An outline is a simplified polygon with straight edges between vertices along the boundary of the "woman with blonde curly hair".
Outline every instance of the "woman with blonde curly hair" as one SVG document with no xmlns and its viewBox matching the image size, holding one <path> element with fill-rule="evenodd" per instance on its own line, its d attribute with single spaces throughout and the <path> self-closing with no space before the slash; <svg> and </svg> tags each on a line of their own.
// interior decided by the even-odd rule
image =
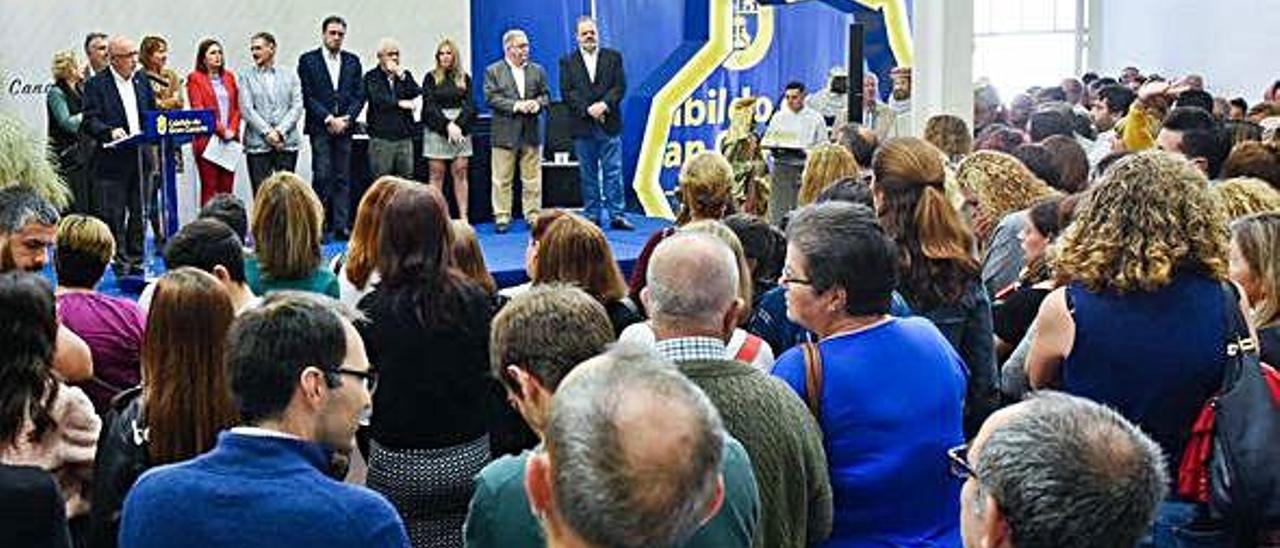
<svg viewBox="0 0 1280 548">
<path fill-rule="evenodd" d="M 1035 176 L 1025 165 L 1012 155 L 990 150 L 974 152 L 957 167 L 956 180 L 970 214 L 982 259 L 982 281 L 989 297 L 1015 281 L 1025 263 L 1018 236 L 1027 223 L 1027 217 L 1021 213 L 1039 201 L 1060 194 Z"/>
<path fill-rule="evenodd" d="M 899 138 L 886 141 L 874 155 L 872 189 L 876 213 L 885 231 L 897 243 L 899 271 L 897 288 L 916 313 L 931 320 L 969 367 L 969 375 L 964 414 L 965 435 L 971 438 L 997 404 L 994 347 L 989 299 L 981 284 L 978 264 L 971 254 L 974 237 L 945 196 L 943 157 L 935 147 L 919 138 Z"/>
<path fill-rule="evenodd" d="M 956 116 L 947 114 L 939 114 L 929 118 L 926 124 L 924 135 L 924 139 L 942 151 L 951 165 L 957 164 L 973 151 L 973 134 L 964 120 Z"/>
<path fill-rule="evenodd" d="M 266 178 L 255 197 L 253 210 L 252 231 L 255 243 L 255 253 L 245 260 L 246 281 L 255 294 L 261 295 L 275 290 L 292 289 L 325 294 L 336 299 L 341 295 L 338 279 L 331 270 L 322 266 L 322 247 L 323 207 L 310 185 L 293 173 L 278 172 Z"/>
<path fill-rule="evenodd" d="M 1228 272 L 1228 221 L 1208 191 L 1206 177 L 1184 158 L 1156 150 L 1126 156 L 1110 168 L 1078 211 L 1073 224 L 1063 233 L 1053 266 L 1057 279 L 1064 285 L 1048 294 L 1037 316 L 1038 331 L 1026 363 L 1032 388 L 1056 387 L 1112 407 L 1149 434 L 1172 463 L 1179 463 L 1198 414 L 1207 400 L 1220 389 L 1224 367 L 1225 315 L 1231 306 L 1246 307 L 1223 296 Z M 1183 528 L 1193 516 L 1208 516 L 1206 505 L 1170 498 L 1161 504 L 1155 528 Z M 1177 497 L 1173 480 L 1170 495 Z"/>
<path fill-rule="evenodd" d="M 851 152 L 842 145 L 831 143 L 825 143 L 817 146 L 810 151 L 801 177 L 801 184 L 798 195 L 798 205 L 803 206 L 813 203 L 817 196 L 834 182 L 849 177 L 855 177 L 859 174 L 860 168 Z"/>
<path fill-rule="evenodd" d="M 1243 290 L 1251 306 L 1251 316 L 1257 331 L 1262 361 L 1274 366 L 1280 365 L 1280 212 L 1272 211 L 1238 218 L 1230 224 L 1231 239 L 1229 275 Z"/>
<path fill-rule="evenodd" d="M 1212 192 L 1222 207 L 1228 219 L 1235 219 L 1256 213 L 1271 212 L 1280 212 L 1280 192 L 1273 188 L 1265 181 L 1251 177 L 1237 177 L 1229 179 L 1211 187 Z"/>
</svg>

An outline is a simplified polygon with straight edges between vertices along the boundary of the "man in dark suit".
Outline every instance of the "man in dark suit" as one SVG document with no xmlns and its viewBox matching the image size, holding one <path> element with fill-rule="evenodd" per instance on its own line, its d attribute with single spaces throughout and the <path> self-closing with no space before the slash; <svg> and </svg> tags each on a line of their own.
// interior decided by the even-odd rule
<svg viewBox="0 0 1280 548">
<path fill-rule="evenodd" d="M 620 105 L 626 86 L 621 54 L 616 50 L 599 47 L 597 23 L 589 15 L 578 18 L 576 28 L 578 48 L 560 59 L 559 66 L 562 97 L 572 112 L 571 125 L 575 150 L 579 163 L 579 177 L 584 206 L 583 215 L 600 225 L 601 208 L 613 229 L 633 230 L 634 226 L 625 217 L 625 203 L 622 182 L 621 141 L 622 120 Z"/>
<path fill-rule="evenodd" d="M 357 55 L 341 50 L 347 27 L 345 20 L 335 14 L 322 21 L 323 46 L 299 56 L 298 73 L 302 88 L 305 111 L 304 131 L 309 137 L 312 152 L 313 186 L 325 209 L 325 224 L 327 233 L 344 240 L 349 237 L 350 175 L 351 137 L 356 117 L 364 106 L 365 99 L 360 62 Z"/>
<path fill-rule="evenodd" d="M 493 194 L 492 201 L 497 233 L 505 233 L 510 227 L 512 202 L 512 184 L 516 163 L 518 159 L 522 183 L 522 211 L 527 222 L 541 207 L 541 112 L 550 104 L 546 73 L 540 65 L 529 61 L 529 43 L 526 35 L 521 29 L 512 29 L 503 34 L 504 59 L 489 65 L 484 73 L 484 90 L 486 101 L 492 112 L 491 139 L 493 145 L 491 160 Z"/>
<path fill-rule="evenodd" d="M 137 69 L 138 48 L 131 39 L 116 35 L 108 41 L 109 69 L 90 78 L 85 85 L 83 122 L 86 129 L 101 145 L 95 150 L 94 169 L 97 215 L 110 226 L 116 242 L 116 254 L 112 265 L 117 275 L 139 275 L 143 274 L 144 234 L 144 213 L 140 179 L 147 173 L 151 158 L 145 149 L 136 144 L 106 147 L 110 143 L 141 132 L 143 112 L 157 109 L 153 92 L 145 75 Z"/>
</svg>

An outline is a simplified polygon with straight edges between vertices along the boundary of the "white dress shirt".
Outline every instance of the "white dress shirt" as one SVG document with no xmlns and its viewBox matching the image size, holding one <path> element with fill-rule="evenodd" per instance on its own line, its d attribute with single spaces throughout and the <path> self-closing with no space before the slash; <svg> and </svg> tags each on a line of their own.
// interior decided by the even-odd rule
<svg viewBox="0 0 1280 548">
<path fill-rule="evenodd" d="M 584 49 L 580 50 L 583 60 L 587 70 L 590 82 L 594 83 L 596 76 L 596 69 L 598 61 L 599 50 L 598 47 L 594 53 L 589 53 Z"/>
<path fill-rule="evenodd" d="M 511 70 L 513 78 L 515 82 L 518 94 L 521 99 L 525 98 L 526 89 L 525 74 L 525 67 L 523 66 L 518 67 L 508 61 L 507 63 Z"/>
<path fill-rule="evenodd" d="M 330 76 L 331 82 L 335 91 L 339 88 L 341 65 L 341 52 L 331 52 L 325 49 L 322 54 Z"/>
<path fill-rule="evenodd" d="M 134 85 L 131 77 L 123 77 L 113 68 L 110 69 L 116 85 L 117 90 L 125 111 L 128 127 L 124 128 L 128 134 L 132 135 L 141 132 L 140 117 Z"/>
</svg>

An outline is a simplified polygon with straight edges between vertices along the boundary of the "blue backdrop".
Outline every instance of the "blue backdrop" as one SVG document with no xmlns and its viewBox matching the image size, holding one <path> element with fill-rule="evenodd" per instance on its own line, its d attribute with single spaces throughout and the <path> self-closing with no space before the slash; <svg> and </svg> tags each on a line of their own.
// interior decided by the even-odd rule
<svg viewBox="0 0 1280 548">
<path fill-rule="evenodd" d="M 911 59 L 907 16 L 910 0 L 823 0 L 762 7 L 750 0 L 595 0 L 602 44 L 622 51 L 629 85 L 623 104 L 624 132 L 623 140 L 624 178 L 632 189 L 628 195 L 650 215 L 670 215 L 665 195 L 674 187 L 679 166 L 691 153 L 716 147 L 718 135 L 728 128 L 727 105 L 735 98 L 749 94 L 767 98 L 758 104 L 757 121 L 765 121 L 776 106 L 783 86 L 790 80 L 800 80 L 813 90 L 823 87 L 830 67 L 845 64 L 848 24 L 856 20 L 867 25 L 865 63 L 882 78 L 881 94 L 888 94 L 888 70 Z M 471 67 L 478 80 L 487 65 L 502 58 L 501 36 L 508 28 L 519 27 L 530 37 L 532 60 L 542 65 L 550 75 L 553 100 L 559 100 L 557 59 L 575 47 L 574 26 L 577 16 L 591 12 L 591 0 L 471 0 Z M 477 103 L 485 110 L 478 84 Z"/>
</svg>

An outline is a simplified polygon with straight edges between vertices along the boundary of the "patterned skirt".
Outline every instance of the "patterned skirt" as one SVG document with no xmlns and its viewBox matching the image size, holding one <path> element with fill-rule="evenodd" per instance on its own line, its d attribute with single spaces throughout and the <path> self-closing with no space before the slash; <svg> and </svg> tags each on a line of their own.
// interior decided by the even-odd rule
<svg viewBox="0 0 1280 548">
<path fill-rule="evenodd" d="M 471 441 L 450 447 L 430 449 L 393 449 L 382 446 L 375 440 L 371 440 L 369 467 L 366 485 L 384 496 L 398 509 L 414 548 L 442 548 L 463 546 L 462 528 L 474 488 L 473 478 L 490 460 L 489 441 L 486 435 Z"/>
<path fill-rule="evenodd" d="M 453 143 L 448 140 L 447 136 L 435 132 L 429 128 L 424 128 L 423 156 L 429 159 L 442 160 L 450 160 L 460 157 L 471 157 L 473 153 L 471 136 L 467 135 L 459 142 Z M 448 120 L 456 120 L 462 109 L 443 109 L 442 111 Z"/>
</svg>

